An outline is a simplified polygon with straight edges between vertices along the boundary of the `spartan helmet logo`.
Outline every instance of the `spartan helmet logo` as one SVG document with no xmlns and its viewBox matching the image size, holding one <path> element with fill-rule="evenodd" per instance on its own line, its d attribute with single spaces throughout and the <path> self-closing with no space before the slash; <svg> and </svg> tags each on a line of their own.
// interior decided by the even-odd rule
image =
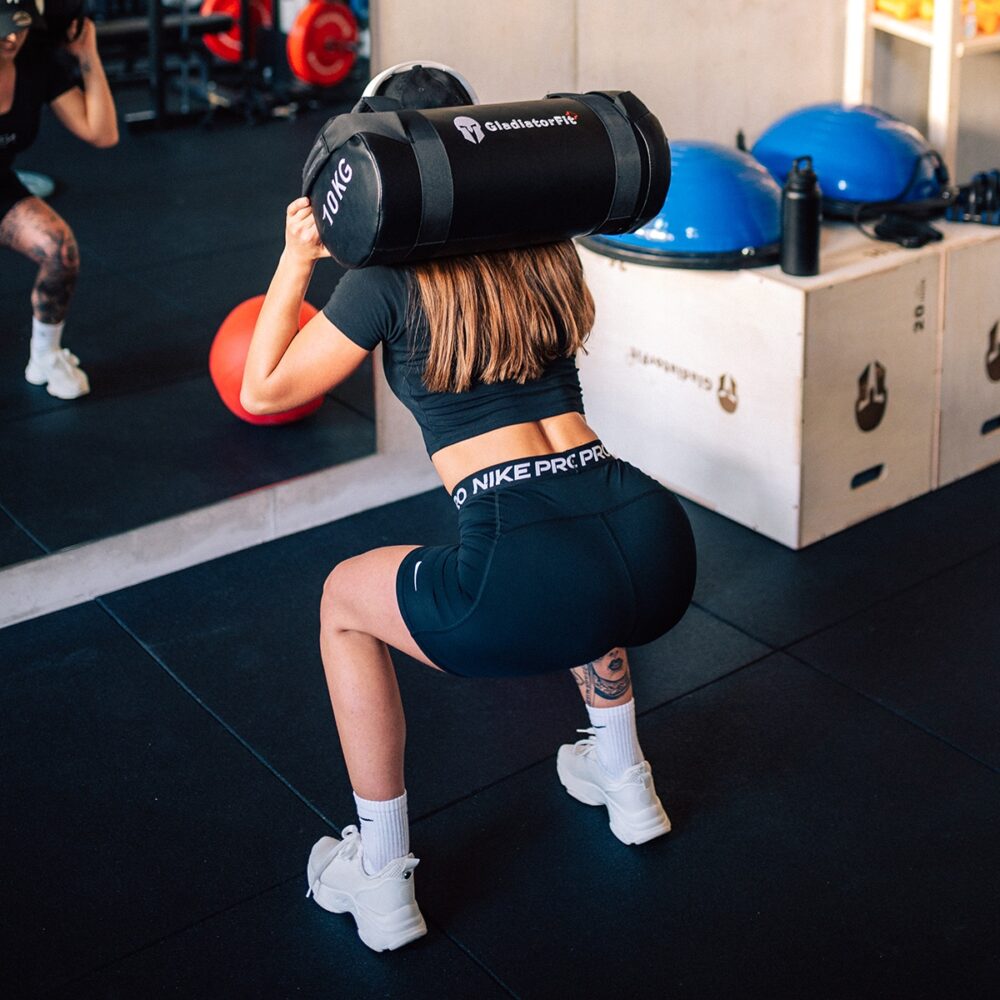
<svg viewBox="0 0 1000 1000">
<path fill-rule="evenodd" d="M 725 373 L 720 376 L 717 396 L 720 404 L 725 411 L 731 414 L 735 412 L 739 403 L 736 380 L 729 373 Z"/>
<path fill-rule="evenodd" d="M 466 116 L 459 116 L 454 119 L 454 124 L 466 140 L 474 144 L 481 143 L 485 137 L 483 130 L 478 122 L 473 118 Z"/>
<path fill-rule="evenodd" d="M 991 328 L 989 336 L 989 349 L 986 358 L 986 367 L 988 376 L 990 380 L 996 382 L 1000 381 L 1000 319 Z"/>
<path fill-rule="evenodd" d="M 859 391 L 855 409 L 856 422 L 863 432 L 874 430 L 880 423 L 887 407 L 887 391 L 885 385 L 886 369 L 877 360 L 868 364 L 859 377 Z"/>
</svg>

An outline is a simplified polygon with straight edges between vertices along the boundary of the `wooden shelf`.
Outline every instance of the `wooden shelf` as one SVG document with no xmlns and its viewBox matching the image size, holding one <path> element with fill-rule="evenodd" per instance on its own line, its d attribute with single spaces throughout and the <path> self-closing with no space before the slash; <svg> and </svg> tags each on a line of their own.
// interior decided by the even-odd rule
<svg viewBox="0 0 1000 1000">
<path fill-rule="evenodd" d="M 901 20 L 879 11 L 872 11 L 869 16 L 871 25 L 878 30 L 902 38 L 929 48 L 932 46 L 934 40 L 930 21 L 919 19 Z"/>
<path fill-rule="evenodd" d="M 876 104 L 873 93 L 876 35 L 880 32 L 908 40 L 928 49 L 930 65 L 928 96 L 928 138 L 932 147 L 938 150 L 951 169 L 955 171 L 958 140 L 959 95 L 962 57 L 1000 51 L 1000 32 L 981 34 L 969 39 L 963 37 L 962 0 L 936 0 L 933 20 L 920 19 L 900 20 L 875 9 L 875 0 L 846 0 L 846 36 L 843 99 L 846 104 Z"/>
<path fill-rule="evenodd" d="M 989 34 L 980 34 L 971 39 L 964 39 L 958 42 L 957 47 L 958 55 L 974 55 L 1000 51 L 1000 31 Z"/>
<path fill-rule="evenodd" d="M 872 11 L 869 16 L 871 26 L 881 32 L 905 39 L 928 48 L 934 45 L 934 35 L 931 21 L 923 19 L 901 20 L 879 11 Z M 955 46 L 955 53 L 957 57 L 1000 51 L 1000 31 L 989 34 L 980 34 L 970 39 L 957 39 Z"/>
</svg>

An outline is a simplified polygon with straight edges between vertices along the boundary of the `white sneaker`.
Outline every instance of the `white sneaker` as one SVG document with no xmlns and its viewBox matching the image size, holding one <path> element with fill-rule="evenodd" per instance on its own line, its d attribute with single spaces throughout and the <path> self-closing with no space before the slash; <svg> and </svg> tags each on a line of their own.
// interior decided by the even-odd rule
<svg viewBox="0 0 1000 1000">
<path fill-rule="evenodd" d="M 587 739 L 561 746 L 557 756 L 557 772 L 560 781 L 572 797 L 586 804 L 607 807 L 612 831 L 619 840 L 626 844 L 642 844 L 671 830 L 670 821 L 656 793 L 649 763 L 645 760 L 629 768 L 619 778 L 612 778 L 598 760 L 596 731 L 591 728 L 577 731 L 589 735 Z"/>
<path fill-rule="evenodd" d="M 28 382 L 36 386 L 46 385 L 49 395 L 65 400 L 75 399 L 90 392 L 89 378 L 79 367 L 79 359 L 66 348 L 44 355 L 40 358 L 31 357 L 25 371 L 25 377 Z"/>
<path fill-rule="evenodd" d="M 349 912 L 354 916 L 361 940 L 374 951 L 394 950 L 426 934 L 426 926 L 415 900 L 413 871 L 420 861 L 411 854 L 391 861 L 377 874 L 370 876 L 363 870 L 361 837 L 357 828 L 351 824 L 343 829 L 343 840 L 324 836 L 313 846 L 307 866 L 308 892 L 322 908 L 335 913 Z"/>
</svg>

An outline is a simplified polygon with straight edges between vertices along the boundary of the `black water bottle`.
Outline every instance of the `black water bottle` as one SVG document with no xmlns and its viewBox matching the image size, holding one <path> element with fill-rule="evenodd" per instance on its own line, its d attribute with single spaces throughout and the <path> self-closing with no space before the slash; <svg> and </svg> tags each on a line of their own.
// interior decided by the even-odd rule
<svg viewBox="0 0 1000 1000">
<path fill-rule="evenodd" d="M 782 200 L 782 220 L 781 269 L 786 273 L 798 276 L 809 276 L 819 273 L 819 252 L 822 197 L 817 177 L 809 155 L 795 159 L 783 189 Z"/>
</svg>

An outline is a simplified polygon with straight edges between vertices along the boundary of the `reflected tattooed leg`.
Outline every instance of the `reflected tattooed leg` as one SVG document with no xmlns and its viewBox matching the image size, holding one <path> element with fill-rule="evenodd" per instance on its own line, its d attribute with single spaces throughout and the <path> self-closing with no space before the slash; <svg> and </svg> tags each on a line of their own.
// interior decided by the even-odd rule
<svg viewBox="0 0 1000 1000">
<path fill-rule="evenodd" d="M 27 198 L 16 203 L 0 222 L 0 244 L 21 253 L 40 266 L 31 297 L 33 313 L 40 322 L 53 324 L 62 322 L 66 316 L 79 272 L 79 251 L 74 235 L 65 221 L 39 198 Z"/>
<path fill-rule="evenodd" d="M 56 236 L 46 245 L 37 248 L 46 254 L 41 261 L 38 275 L 31 298 L 34 315 L 42 322 L 57 323 L 64 320 L 68 310 L 69 302 L 75 289 L 79 268 L 79 253 L 73 234 Z"/>
<path fill-rule="evenodd" d="M 587 705 L 594 707 L 608 707 L 628 701 L 633 696 L 627 654 L 623 648 L 616 647 L 600 658 L 570 670 Z"/>
</svg>

